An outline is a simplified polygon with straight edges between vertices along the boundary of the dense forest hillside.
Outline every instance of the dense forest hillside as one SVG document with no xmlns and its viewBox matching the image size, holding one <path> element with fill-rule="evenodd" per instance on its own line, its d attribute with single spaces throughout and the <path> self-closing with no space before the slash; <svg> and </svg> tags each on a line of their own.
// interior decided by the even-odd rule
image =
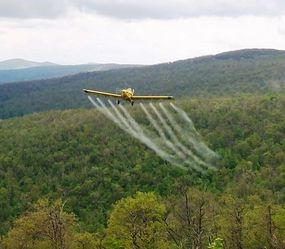
<svg viewBox="0 0 285 249">
<path fill-rule="evenodd" d="M 53 109 L 59 109 L 76 108 L 86 106 L 90 106 L 83 93 L 81 88 L 93 88 L 108 91 L 115 91 L 119 88 L 131 87 L 136 89 L 136 94 L 170 94 L 177 97 L 186 95 L 192 97 L 210 95 L 235 95 L 241 93 L 253 93 L 280 92 L 284 91 L 285 85 L 285 52 L 276 50 L 250 49 L 219 54 L 214 56 L 208 56 L 145 67 L 137 68 L 114 70 L 100 72 L 84 73 L 72 76 L 49 80 L 45 80 L 21 83 L 7 84 L 0 86 L 0 119 L 23 115 L 29 113 Z"/>
<path fill-rule="evenodd" d="M 0 84 L 15 82 L 21 81 L 22 82 L 34 80 L 62 77 L 65 76 L 85 72 L 102 71 L 114 69 L 136 67 L 139 65 L 119 64 L 115 64 L 109 63 L 111 64 L 93 64 L 71 65 L 49 65 L 49 64 L 42 66 L 40 65 L 32 67 L 27 68 L 3 70 L 4 69 L 0 69 Z"/>
<path fill-rule="evenodd" d="M 207 144 L 221 156 L 217 171 L 209 171 L 205 174 L 180 169 L 166 163 L 152 152 L 125 133 L 94 109 L 89 110 L 83 109 L 60 111 L 53 111 L 0 121 L 0 234 L 6 234 L 15 218 L 33 205 L 38 199 L 46 197 L 51 200 L 62 199 L 68 212 L 73 212 L 78 216 L 80 227 L 91 232 L 103 230 L 110 215 L 112 205 L 116 201 L 134 194 L 138 191 L 151 192 L 161 196 L 164 203 L 180 203 L 178 198 L 183 198 L 184 192 L 191 186 L 190 196 L 209 196 L 207 198 L 219 200 L 219 210 L 229 215 L 236 210 L 246 221 L 247 230 L 230 224 L 231 220 L 217 214 L 211 224 L 216 224 L 214 237 L 220 236 L 229 243 L 227 248 L 260 248 L 257 243 L 272 243 L 253 236 L 263 225 L 256 227 L 245 217 L 258 216 L 256 206 L 267 207 L 270 213 L 271 208 L 282 211 L 275 212 L 274 224 L 285 226 L 285 213 L 283 205 L 285 200 L 284 186 L 285 164 L 285 99 L 284 95 L 256 96 L 187 99 L 176 103 L 190 115 Z M 124 205 L 131 206 L 122 202 L 116 206 L 120 212 L 112 213 L 109 224 L 120 224 L 115 221 L 124 209 Z M 245 236 L 242 243 L 251 246 L 239 247 L 234 242 L 235 229 L 242 229 L 236 236 Z M 145 119 L 139 108 L 134 107 L 129 110 L 139 121 Z M 125 247 L 114 247 L 113 241 L 123 236 L 115 234 L 106 244 L 110 245 L 104 248 L 123 248 Z M 278 242 L 282 231 L 275 227 L 276 243 Z M 161 216 L 167 212 L 158 205 L 157 210 Z M 204 244 L 211 237 L 203 237 Z M 151 196 L 147 200 L 156 201 L 155 197 Z M 177 222 L 172 231 L 179 227 Z M 13 231 L 8 239 L 13 239 Z M 137 199 L 144 198 L 138 194 Z M 196 191 L 204 191 L 203 195 Z M 178 248 L 191 248 L 186 246 Z M 108 230 L 107 234 L 113 232 Z M 158 248 L 169 248 L 163 246 Z"/>
</svg>

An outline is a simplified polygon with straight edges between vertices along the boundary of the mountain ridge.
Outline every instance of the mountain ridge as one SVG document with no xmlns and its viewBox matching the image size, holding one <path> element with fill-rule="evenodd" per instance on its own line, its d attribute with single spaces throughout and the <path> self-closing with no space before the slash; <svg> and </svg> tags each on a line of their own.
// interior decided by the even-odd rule
<svg viewBox="0 0 285 249">
<path fill-rule="evenodd" d="M 14 59 L 6 61 L 0 62 L 0 84 L 10 83 L 35 80 L 48 79 L 62 77 L 79 73 L 108 70 L 124 68 L 131 67 L 138 67 L 142 65 L 134 64 L 127 64 L 105 63 L 93 63 L 73 65 L 62 65 L 49 62 L 43 62 L 41 63 L 28 61 L 21 59 Z"/>
<path fill-rule="evenodd" d="M 0 70 L 10 70 L 21 69 L 25 69 L 35 67 L 53 66 L 57 66 L 58 64 L 50 62 L 39 62 L 31 61 L 19 58 L 14 58 L 16 59 L 10 59 L 2 61 L 0 61 Z"/>
<path fill-rule="evenodd" d="M 285 52 L 277 50 L 253 49 L 233 51 L 212 56 L 207 56 L 173 62 L 133 68 L 126 68 L 106 71 L 82 73 L 57 79 L 43 80 L 20 83 L 5 84 L 0 86 L 0 118 L 6 118 L 34 112 L 44 111 L 52 109 L 65 109 L 83 107 L 88 107 L 90 104 L 81 90 L 87 88 L 113 92 L 119 89 L 130 87 L 136 89 L 136 94 L 152 94 L 173 95 L 177 97 L 189 96 L 193 97 L 202 96 L 216 96 L 237 95 L 247 93 L 252 94 L 277 93 L 285 91 Z"/>
</svg>

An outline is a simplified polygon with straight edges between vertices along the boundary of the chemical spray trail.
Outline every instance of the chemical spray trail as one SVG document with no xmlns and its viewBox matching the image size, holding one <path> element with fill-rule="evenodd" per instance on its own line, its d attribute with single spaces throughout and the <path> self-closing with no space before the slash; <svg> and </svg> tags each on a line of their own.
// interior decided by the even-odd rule
<svg viewBox="0 0 285 249">
<path fill-rule="evenodd" d="M 129 132 L 132 135 L 136 137 L 137 135 L 136 131 L 130 126 L 128 122 L 121 114 L 118 110 L 109 99 L 108 101 L 114 111 L 116 116 Z"/>
<path fill-rule="evenodd" d="M 180 116 L 182 116 L 187 123 L 188 121 L 189 127 L 189 128 L 193 130 L 196 134 L 198 134 L 192 121 L 186 113 L 185 111 L 177 107 L 172 103 L 170 103 L 170 105 L 176 112 L 180 114 Z"/>
<path fill-rule="evenodd" d="M 155 152 L 163 159 L 174 165 L 184 169 L 183 165 L 177 163 L 173 157 L 166 152 L 162 150 L 147 137 L 142 134 L 142 133 L 138 134 L 129 124 L 128 122 L 113 104 L 113 108 L 115 112 L 115 115 L 110 111 L 102 101 L 98 98 L 97 99 L 98 103 L 95 102 L 92 98 L 93 97 L 88 96 L 88 98 L 93 105 L 103 114 L 109 119 L 119 126 L 120 128 L 130 135 L 134 137 L 140 141 Z"/>
<path fill-rule="evenodd" d="M 139 135 L 139 140 L 148 142 L 146 143 L 144 142 L 147 146 L 155 151 L 159 150 L 166 154 L 168 158 L 168 161 L 177 166 L 184 169 L 186 168 L 182 166 L 181 163 L 177 162 L 173 156 L 166 151 L 164 151 L 158 147 L 161 146 L 161 141 L 157 139 L 156 140 L 152 134 L 151 138 L 152 136 L 152 139 L 145 135 L 145 133 L 139 124 L 134 120 L 130 114 L 123 105 L 119 105 L 119 107 L 122 111 L 126 117 L 129 122 L 130 125 L 136 130 Z M 112 103 L 110 104 L 114 106 Z"/>
<path fill-rule="evenodd" d="M 150 122 L 159 133 L 162 138 L 165 142 L 175 153 L 177 157 L 177 159 L 181 159 L 182 160 L 182 164 L 187 165 L 194 168 L 194 169 L 198 171 L 203 172 L 203 170 L 200 166 L 196 165 L 196 162 L 194 161 L 184 153 L 177 146 L 177 144 L 175 144 L 171 141 L 167 139 L 165 134 L 163 130 L 162 130 L 157 122 L 153 119 L 151 115 L 143 105 L 141 104 L 142 109 L 143 109 L 147 116 L 150 121 Z M 165 123 L 164 120 L 163 122 Z"/>
<path fill-rule="evenodd" d="M 119 127 L 127 132 L 125 129 L 125 127 L 121 124 L 119 120 L 113 116 L 111 112 L 104 106 L 100 107 L 100 105 L 95 102 L 92 98 L 93 97 L 88 96 L 88 98 L 93 105 L 103 114 L 112 121 L 119 126 Z"/>
<path fill-rule="evenodd" d="M 181 127 L 176 121 L 171 113 L 164 107 L 162 103 L 158 103 L 162 111 L 169 121 L 171 125 L 179 136 L 180 139 L 184 141 L 187 145 L 190 145 L 192 151 L 198 156 L 199 156 L 207 161 L 212 161 L 215 154 L 215 153 L 207 147 L 204 143 L 197 140 L 198 136 L 199 138 L 201 137 L 199 133 L 196 130 L 192 121 L 189 117 L 188 117 L 191 122 L 193 125 L 191 125 L 191 130 L 195 132 L 195 136 L 191 136 L 191 132 L 188 132 L 181 128 Z M 208 167 L 211 167 L 211 164 L 209 164 Z"/>
<path fill-rule="evenodd" d="M 187 127 L 191 128 L 191 132 L 180 131 L 182 134 L 183 132 L 183 137 L 188 139 L 188 140 L 194 147 L 197 152 L 205 159 L 210 162 L 216 160 L 220 158 L 220 156 L 213 151 L 202 141 L 201 136 L 197 131 L 195 128 L 194 124 L 190 118 L 185 111 L 179 108 L 172 103 L 170 103 L 170 105 L 183 119 L 187 124 L 186 128 Z M 189 136 L 193 133 L 194 136 Z M 161 107 L 163 107 L 162 105 L 161 103 Z"/>
<path fill-rule="evenodd" d="M 141 102 L 140 105 L 142 109 L 146 115 L 148 119 L 152 125 L 158 133 L 165 145 L 175 153 L 176 155 L 184 160 L 186 159 L 185 155 L 178 150 L 172 142 L 168 140 L 164 132 L 160 127 L 158 123 L 156 122 L 148 111 Z"/>
<path fill-rule="evenodd" d="M 203 161 L 216 154 L 212 151 L 201 141 L 201 137 L 196 130 L 192 121 L 185 112 L 171 103 L 170 104 L 173 110 L 171 111 L 160 103 L 159 105 L 161 112 L 154 105 L 150 103 L 150 109 L 155 113 L 154 117 L 145 106 L 140 102 L 140 106 L 148 120 L 150 125 L 146 127 L 141 125 L 137 122 L 123 105 L 115 106 L 109 99 L 108 102 L 111 107 L 110 109 L 98 97 L 95 102 L 90 95 L 88 98 L 93 105 L 103 114 L 117 125 L 128 134 L 137 139 L 155 152 L 158 156 L 172 164 L 183 169 L 192 168 L 203 173 L 205 168 L 213 168 L 208 161 L 209 160 Z M 180 126 L 176 120 L 178 114 L 185 122 L 189 132 Z"/>
<path fill-rule="evenodd" d="M 124 106 L 120 105 L 119 106 L 119 107 L 122 111 L 126 117 L 129 121 L 130 123 L 137 132 L 141 134 L 144 134 L 144 132 L 140 125 L 135 121 L 129 113 Z"/>
<path fill-rule="evenodd" d="M 177 137 L 174 133 L 172 129 L 167 123 L 165 120 L 152 103 L 150 103 L 150 105 L 152 109 L 155 113 L 163 126 L 174 143 L 176 147 L 180 149 L 182 153 L 184 153 L 188 160 L 184 162 L 195 168 L 197 170 L 202 168 L 199 166 L 206 167 L 208 166 L 205 162 L 201 160 L 196 156 L 194 154 L 191 150 L 186 147 L 181 143 L 180 142 Z"/>
<path fill-rule="evenodd" d="M 108 100 L 108 101 L 115 112 L 116 116 L 118 119 L 124 126 L 130 135 L 131 135 L 139 140 L 147 146 L 153 150 L 161 157 L 165 160 L 170 161 L 168 162 L 174 163 L 170 155 L 163 151 L 151 141 L 148 137 L 144 135 L 142 131 L 138 132 L 131 126 L 129 122 L 118 110 L 110 100 Z M 101 102 L 105 107 L 107 109 L 108 109 L 100 99 L 98 98 L 97 100 Z M 129 114 L 130 119 L 132 119 L 130 115 Z"/>
</svg>

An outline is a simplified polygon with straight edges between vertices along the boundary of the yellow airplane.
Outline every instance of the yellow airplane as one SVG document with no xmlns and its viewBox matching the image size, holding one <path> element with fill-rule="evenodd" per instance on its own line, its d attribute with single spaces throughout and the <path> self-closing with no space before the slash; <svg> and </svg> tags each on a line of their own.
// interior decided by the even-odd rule
<svg viewBox="0 0 285 249">
<path fill-rule="evenodd" d="M 174 99 L 173 96 L 135 96 L 135 92 L 134 89 L 128 88 L 129 89 L 125 89 L 121 90 L 121 94 L 116 94 L 112 93 L 104 92 L 93 90 L 83 89 L 84 92 L 90 94 L 88 93 L 110 97 L 117 98 L 118 100 L 118 104 L 120 103 L 120 99 L 128 101 L 133 105 L 135 100 L 165 100 Z"/>
</svg>

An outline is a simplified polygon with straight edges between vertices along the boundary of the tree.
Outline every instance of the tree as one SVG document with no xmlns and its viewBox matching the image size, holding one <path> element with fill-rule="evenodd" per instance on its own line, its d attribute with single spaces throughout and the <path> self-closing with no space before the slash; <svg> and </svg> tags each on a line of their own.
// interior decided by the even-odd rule
<svg viewBox="0 0 285 249">
<path fill-rule="evenodd" d="M 228 194 L 224 195 L 221 203 L 220 204 L 223 208 L 219 216 L 217 216 L 218 223 L 219 229 L 219 234 L 224 240 L 224 244 L 225 248 L 230 249 L 244 249 L 244 215 L 245 205 L 243 200 Z"/>
<path fill-rule="evenodd" d="M 172 200 L 169 206 L 169 212 L 165 222 L 167 226 L 168 233 L 175 243 L 179 248 L 201 249 L 206 247 L 210 241 L 212 241 L 213 237 L 216 237 L 216 230 L 214 217 L 215 211 L 215 203 L 210 193 L 204 192 L 193 188 L 191 188 L 184 192 L 183 197 L 173 202 Z"/>
<path fill-rule="evenodd" d="M 245 217 L 245 222 L 246 237 L 245 241 L 246 245 L 246 248 L 262 248 L 277 249 L 281 249 L 285 247 L 285 208 L 280 205 L 269 204 L 267 205 L 257 205 L 251 209 L 246 212 Z"/>
<path fill-rule="evenodd" d="M 105 239 L 105 244 L 106 248 L 115 248 L 136 249 L 165 248 L 170 247 L 166 241 L 167 233 L 163 221 L 163 217 L 166 211 L 165 207 L 158 199 L 154 193 L 147 193 L 137 192 L 133 197 L 129 197 L 121 200 L 116 203 L 108 221 L 107 236 Z"/>
<path fill-rule="evenodd" d="M 62 249 L 71 248 L 92 248 L 90 247 L 76 247 L 76 242 L 80 241 L 76 239 L 80 236 L 75 232 L 76 224 L 76 220 L 74 214 L 64 212 L 64 204 L 61 200 L 57 200 L 55 203 L 51 203 L 46 199 L 41 199 L 33 208 L 15 221 L 14 226 L 4 238 L 2 243 L 5 249 L 22 249 L 33 248 L 31 249 L 42 248 Z M 90 241 L 90 236 L 84 235 L 86 239 L 88 236 L 88 241 Z"/>
</svg>

